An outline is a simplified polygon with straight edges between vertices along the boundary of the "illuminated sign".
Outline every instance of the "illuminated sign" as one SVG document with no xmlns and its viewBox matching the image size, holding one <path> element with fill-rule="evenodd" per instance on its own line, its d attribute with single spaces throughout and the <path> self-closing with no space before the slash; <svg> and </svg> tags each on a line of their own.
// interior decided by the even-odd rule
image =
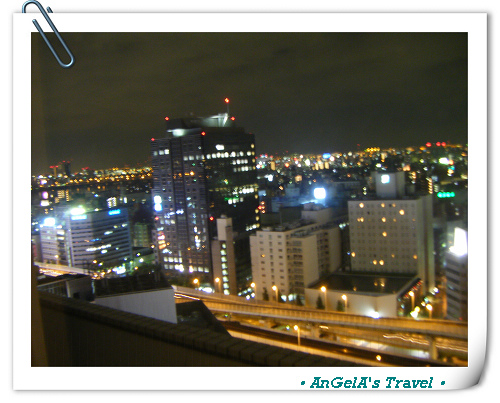
<svg viewBox="0 0 500 403">
<path fill-rule="evenodd" d="M 87 219 L 87 215 L 83 214 L 84 215 L 75 215 L 71 216 L 71 220 L 83 220 Z"/>
<path fill-rule="evenodd" d="M 120 209 L 116 209 L 114 210 L 110 210 L 108 211 L 108 215 L 112 216 L 113 215 L 118 215 L 122 212 L 121 211 Z"/>
<path fill-rule="evenodd" d="M 390 183 L 390 175 L 384 174 L 385 175 L 381 175 L 381 182 L 382 184 L 386 184 Z"/>
<path fill-rule="evenodd" d="M 155 203 L 154 206 L 154 210 L 158 212 L 162 211 L 162 204 L 160 203 Z"/>
<path fill-rule="evenodd" d="M 455 193 L 453 192 L 438 192 L 437 195 L 438 198 L 451 198 L 455 197 Z"/>
</svg>

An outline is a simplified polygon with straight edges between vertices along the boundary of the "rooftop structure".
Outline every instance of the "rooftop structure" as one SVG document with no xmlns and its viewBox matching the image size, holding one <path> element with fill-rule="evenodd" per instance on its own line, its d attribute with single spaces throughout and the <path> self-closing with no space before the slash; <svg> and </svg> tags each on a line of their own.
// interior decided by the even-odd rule
<svg viewBox="0 0 500 403">
<path fill-rule="evenodd" d="M 324 308 L 348 313 L 374 317 L 375 318 L 404 316 L 412 311 L 414 302 L 421 291 L 422 282 L 416 276 L 401 274 L 388 275 L 367 273 L 334 273 L 311 284 L 306 288 L 306 306 L 317 307 L 319 298 Z"/>
</svg>

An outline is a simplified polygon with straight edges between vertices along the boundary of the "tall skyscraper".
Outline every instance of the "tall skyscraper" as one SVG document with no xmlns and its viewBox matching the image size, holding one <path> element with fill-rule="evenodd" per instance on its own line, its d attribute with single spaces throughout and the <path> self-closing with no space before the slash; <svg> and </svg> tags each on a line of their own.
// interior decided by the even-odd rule
<svg viewBox="0 0 500 403">
<path fill-rule="evenodd" d="M 166 137 L 151 139 L 152 163 L 154 184 L 152 192 L 155 214 L 156 242 L 159 262 L 166 269 L 173 269 L 183 272 L 195 272 L 208 273 L 208 277 L 212 276 L 211 240 L 217 236 L 216 219 L 224 216 L 233 219 L 233 231 L 241 233 L 257 229 L 258 186 L 256 176 L 254 135 L 245 132 L 243 128 L 237 127 L 227 112 L 206 118 L 166 119 Z"/>
</svg>

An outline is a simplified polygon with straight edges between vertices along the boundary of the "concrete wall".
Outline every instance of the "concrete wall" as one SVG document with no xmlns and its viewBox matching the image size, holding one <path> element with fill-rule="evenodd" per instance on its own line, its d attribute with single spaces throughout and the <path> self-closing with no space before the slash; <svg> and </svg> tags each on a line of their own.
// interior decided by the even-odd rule
<svg viewBox="0 0 500 403">
<path fill-rule="evenodd" d="M 98 366 L 177 367 L 224 367 L 247 366 L 278 366 L 353 367 L 362 366 L 344 361 L 291 350 L 236 338 L 205 329 L 200 329 L 184 325 L 176 325 L 104 307 L 78 300 L 40 293 L 41 319 L 43 326 L 42 335 L 39 327 L 35 327 L 31 337 L 40 342 L 44 336 L 48 365 L 41 360 L 32 365 L 41 366 Z M 220 388 L 224 389 L 227 380 L 221 379 Z M 175 382 L 175 379 L 166 379 L 165 382 Z M 44 346 L 38 346 L 41 351 Z"/>
<path fill-rule="evenodd" d="M 140 315 L 173 323 L 177 323 L 177 319 L 174 295 L 176 292 L 172 289 L 162 289 L 160 290 L 146 291 L 133 293 L 114 295 L 103 297 L 96 297 L 95 302 L 96 304 Z"/>
</svg>

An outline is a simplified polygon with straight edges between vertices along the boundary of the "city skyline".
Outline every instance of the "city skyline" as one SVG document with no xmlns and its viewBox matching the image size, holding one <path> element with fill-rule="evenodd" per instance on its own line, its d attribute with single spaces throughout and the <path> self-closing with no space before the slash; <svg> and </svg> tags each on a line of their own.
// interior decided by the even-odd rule
<svg viewBox="0 0 500 403">
<path fill-rule="evenodd" d="M 49 166 L 69 159 L 75 172 L 85 165 L 98 170 L 109 166 L 140 165 L 148 161 L 150 138 L 163 136 L 165 132 L 165 117 L 206 116 L 226 111 L 225 97 L 230 98 L 229 109 L 237 124 L 255 135 L 257 154 L 283 152 L 316 153 L 353 150 L 369 147 L 402 147 L 440 141 L 467 144 L 467 34 L 463 33 L 269 33 L 66 33 L 65 39 L 75 56 L 75 66 L 61 70 L 39 35 L 32 34 L 32 174 L 48 172 Z"/>
</svg>

